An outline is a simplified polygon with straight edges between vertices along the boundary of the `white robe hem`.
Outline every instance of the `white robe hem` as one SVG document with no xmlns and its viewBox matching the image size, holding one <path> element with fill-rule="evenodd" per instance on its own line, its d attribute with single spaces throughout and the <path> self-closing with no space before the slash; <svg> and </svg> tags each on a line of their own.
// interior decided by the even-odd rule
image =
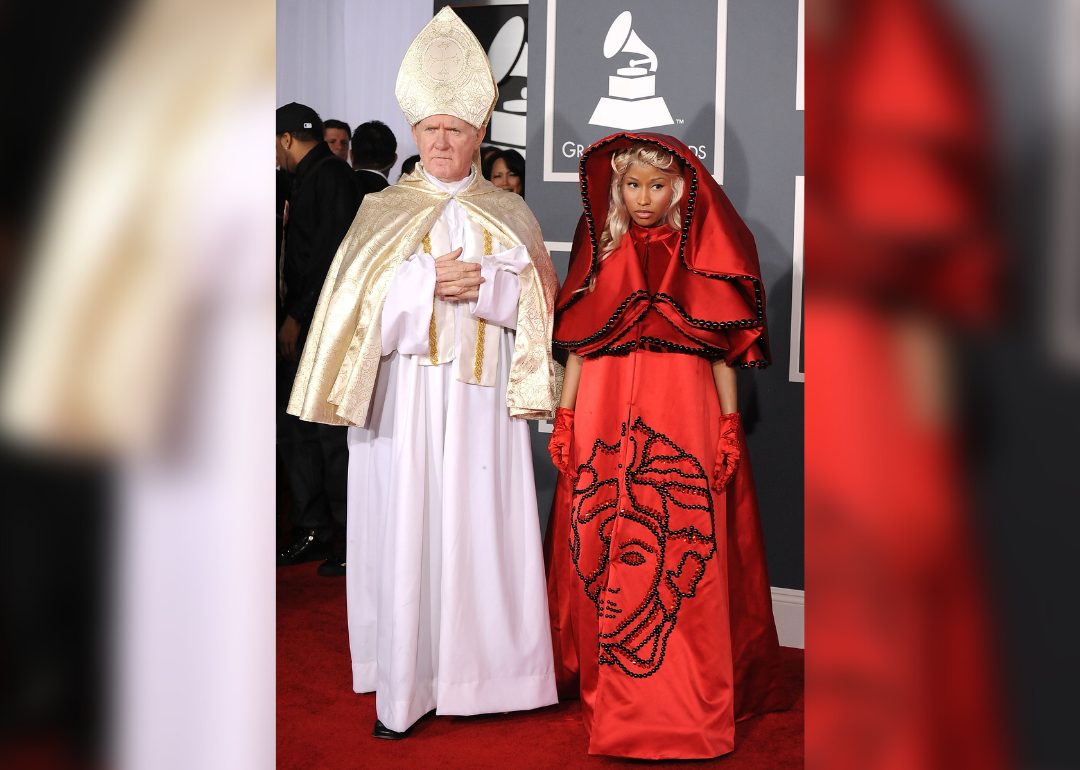
<svg viewBox="0 0 1080 770">
<path fill-rule="evenodd" d="M 486 679 L 474 682 L 458 683 L 439 683 L 438 698 L 437 714 L 466 716 L 480 714 L 530 710 L 558 703 L 555 678 L 552 673 L 533 676 L 502 679 Z"/>
</svg>

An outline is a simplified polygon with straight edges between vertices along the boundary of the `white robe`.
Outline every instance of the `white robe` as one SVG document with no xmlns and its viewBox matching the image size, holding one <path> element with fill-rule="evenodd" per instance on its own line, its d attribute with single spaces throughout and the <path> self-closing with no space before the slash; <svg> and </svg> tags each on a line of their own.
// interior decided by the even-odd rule
<svg viewBox="0 0 1080 770">
<path fill-rule="evenodd" d="M 528 262 L 522 246 L 507 251 L 495 240 L 490 258 L 474 251 L 484 232 L 466 217 L 463 208 L 452 198 L 431 233 L 432 255 L 415 253 L 396 273 L 383 312 L 383 357 L 366 426 L 349 428 L 347 580 L 349 630 L 355 692 L 376 692 L 377 717 L 391 730 L 403 731 L 426 713 L 463 715 L 533 709 L 557 702 L 528 422 L 510 417 L 505 396 L 514 343 L 519 287 L 517 275 Z M 434 257 L 464 245 L 463 259 L 481 263 L 485 280 L 477 303 L 458 303 L 441 309 L 441 321 L 452 315 L 459 335 L 463 313 L 500 328 L 496 385 L 491 387 L 461 382 L 455 367 L 460 337 L 446 334 L 447 323 L 439 325 L 439 365 L 429 365 L 429 334 L 435 278 Z M 451 194 L 469 184 L 447 185 L 431 180 Z"/>
</svg>

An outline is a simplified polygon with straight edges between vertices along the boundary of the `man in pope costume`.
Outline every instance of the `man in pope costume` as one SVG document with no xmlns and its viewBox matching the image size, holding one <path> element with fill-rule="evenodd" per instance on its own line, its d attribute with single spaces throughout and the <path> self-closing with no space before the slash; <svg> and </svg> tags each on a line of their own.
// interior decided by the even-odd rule
<svg viewBox="0 0 1080 770">
<path fill-rule="evenodd" d="M 559 368 L 551 356 L 552 316 L 558 280 L 535 219 L 520 197 L 496 188 L 480 174 L 478 150 L 498 94 L 484 49 L 452 10 L 445 8 L 417 35 L 397 74 L 396 97 L 412 128 L 422 158 L 413 172 L 382 192 L 367 195 L 335 258 L 324 285 L 291 396 L 289 412 L 309 421 L 350 425 L 347 567 L 348 616 L 355 692 L 376 692 L 376 737 L 400 738 L 426 713 L 463 715 L 531 709 L 556 703 L 545 577 L 527 420 L 551 418 L 558 403 Z"/>
</svg>

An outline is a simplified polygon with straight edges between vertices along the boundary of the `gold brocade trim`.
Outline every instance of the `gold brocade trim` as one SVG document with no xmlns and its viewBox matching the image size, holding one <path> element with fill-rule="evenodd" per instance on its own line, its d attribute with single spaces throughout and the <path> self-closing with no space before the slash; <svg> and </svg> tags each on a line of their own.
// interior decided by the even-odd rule
<svg viewBox="0 0 1080 770">
<path fill-rule="evenodd" d="M 429 360 L 432 365 L 437 365 L 439 361 L 437 346 L 437 330 L 435 316 L 435 298 L 433 295 L 433 303 L 432 316 L 429 325 Z"/>
<path fill-rule="evenodd" d="M 437 346 L 437 328 L 435 316 L 435 303 L 436 299 L 433 293 L 432 314 L 429 325 L 429 360 L 432 365 L 437 365 L 439 361 Z M 430 232 L 423 236 L 422 242 L 425 253 L 431 256 L 431 249 Z"/>
<path fill-rule="evenodd" d="M 480 384 L 482 371 L 484 351 L 484 341 L 486 329 L 486 320 L 481 318 L 478 322 L 477 333 L 476 354 L 474 364 L 474 375 L 479 385 Z"/>
<path fill-rule="evenodd" d="M 486 319 L 480 318 L 478 321 L 477 338 L 473 372 L 478 385 L 481 381 L 483 363 L 486 326 Z M 492 237 L 490 232 L 485 228 L 483 229 L 484 239 L 484 256 L 492 256 Z"/>
</svg>

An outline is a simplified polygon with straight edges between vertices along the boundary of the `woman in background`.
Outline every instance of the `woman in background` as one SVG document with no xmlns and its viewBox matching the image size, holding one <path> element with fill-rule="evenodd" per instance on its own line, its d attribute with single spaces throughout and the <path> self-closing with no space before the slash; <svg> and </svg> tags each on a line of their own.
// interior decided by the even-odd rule
<svg viewBox="0 0 1080 770">
<path fill-rule="evenodd" d="M 496 186 L 524 197 L 525 173 L 525 160 L 516 150 L 501 150 L 488 156 L 482 165 L 482 171 L 485 177 Z"/>
</svg>

